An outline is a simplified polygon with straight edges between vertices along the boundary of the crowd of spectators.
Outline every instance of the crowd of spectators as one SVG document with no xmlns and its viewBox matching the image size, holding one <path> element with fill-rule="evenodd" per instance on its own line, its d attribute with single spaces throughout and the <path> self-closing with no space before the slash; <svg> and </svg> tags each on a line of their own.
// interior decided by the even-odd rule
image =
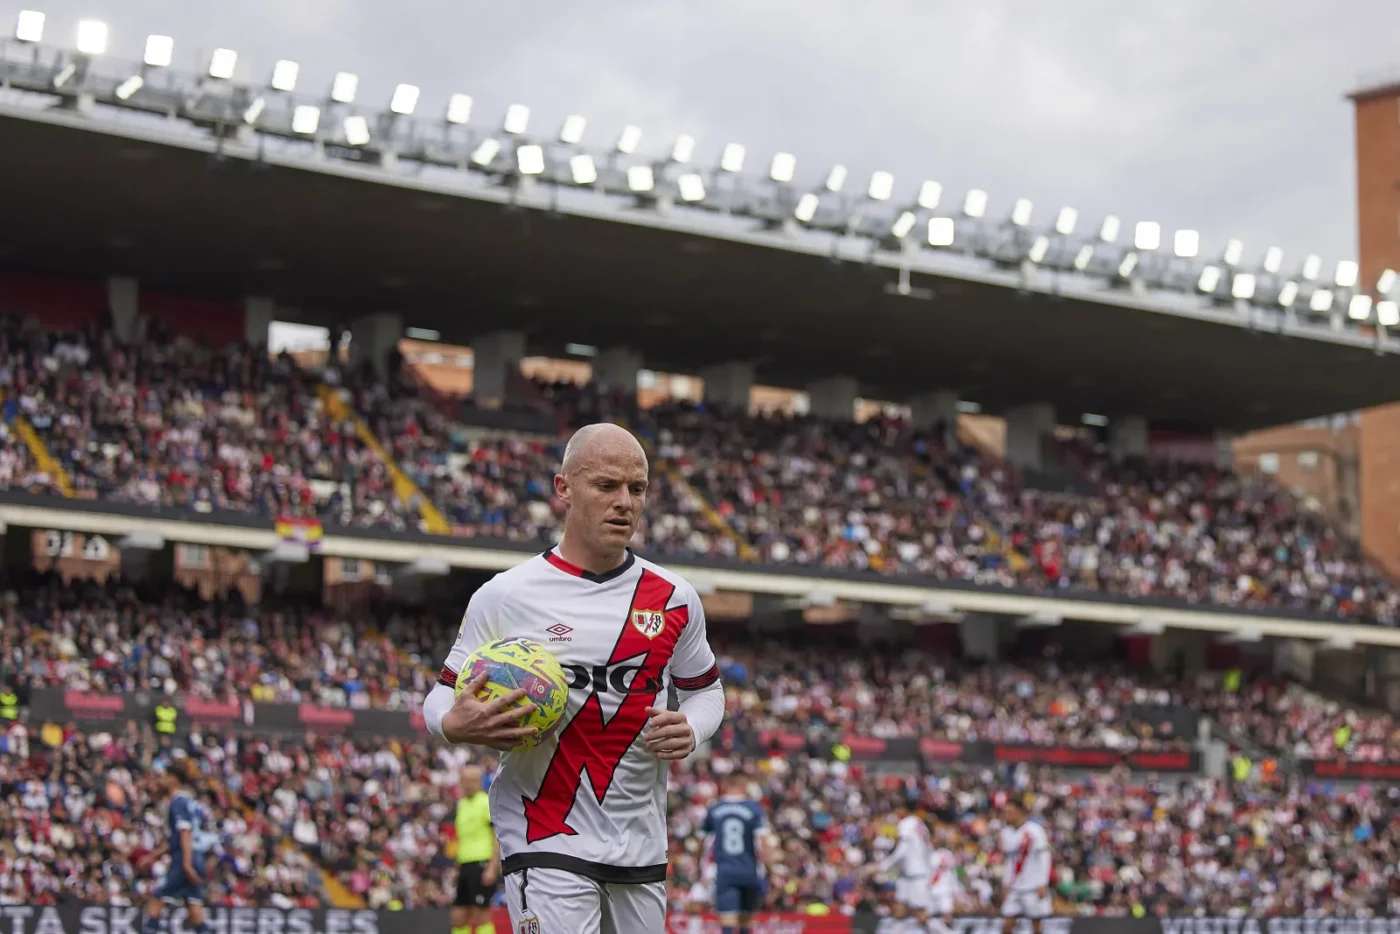
<svg viewBox="0 0 1400 934">
<path fill-rule="evenodd" d="M 700 822 L 724 775 L 739 769 L 768 813 L 773 855 L 767 864 L 766 908 L 801 911 L 814 904 L 847 911 L 868 910 L 889 900 L 889 881 L 876 868 L 893 844 L 896 819 L 911 810 L 928 820 L 936 841 L 956 853 L 963 892 L 960 913 L 990 914 L 1000 898 L 1002 802 L 1017 796 L 1045 823 L 1052 840 L 1056 909 L 1072 914 L 1283 915 L 1367 916 L 1400 914 L 1400 788 L 1338 787 L 1289 779 L 1262 784 L 1195 778 L 1151 781 L 1120 772 L 1087 777 L 1016 769 L 878 774 L 855 765 L 798 755 L 740 756 L 721 746 L 709 758 L 677 766 L 670 780 L 670 900 L 675 912 L 707 907 L 711 879 Z M 215 815 L 211 904 L 313 906 L 329 899 L 322 873 L 375 909 L 443 906 L 450 901 L 455 870 L 452 813 L 470 751 L 423 741 L 193 734 L 171 741 L 131 723 L 110 733 L 86 733 L 49 724 L 31 734 L 21 724 L 0 735 L 0 903 L 51 904 L 68 898 L 129 905 L 142 899 L 165 868 L 159 848 L 166 838 L 160 776 L 172 767 L 198 777 L 190 784 Z"/>
<path fill-rule="evenodd" d="M 709 891 L 700 823 L 722 775 L 737 769 L 750 778 L 749 788 L 767 807 L 778 856 L 768 865 L 767 906 L 797 911 L 809 904 L 840 905 L 849 910 L 881 898 L 876 863 L 892 848 L 897 818 L 904 807 L 927 818 L 936 841 L 956 853 L 964 895 L 959 913 L 993 914 L 999 904 L 1001 799 L 1017 795 L 1045 825 L 1052 841 L 1053 893 L 1060 913 L 1133 913 L 1221 916 L 1314 914 L 1336 916 L 1394 915 L 1400 906 L 1400 789 L 1364 787 L 1345 790 L 1318 784 L 1251 785 L 1208 779 L 1145 781 L 1120 772 L 1078 777 L 1026 770 L 929 772 L 908 776 L 875 775 L 846 764 L 799 757 L 733 758 L 720 754 L 671 783 L 672 895 L 675 907 L 703 904 Z"/>
<path fill-rule="evenodd" d="M 538 543 L 556 537 L 562 512 L 551 482 L 567 429 L 597 417 L 624 420 L 650 443 L 654 456 L 650 510 L 636 544 L 657 553 L 816 566 L 1037 590 L 1068 590 L 1256 609 L 1276 608 L 1392 623 L 1400 619 L 1400 595 L 1329 522 L 1272 481 L 1200 464 L 1117 462 L 1086 448 L 1063 458 L 1075 481 L 1054 493 L 1032 488 L 1015 469 L 972 446 L 950 442 L 942 429 L 919 430 L 884 416 L 857 423 L 731 411 L 695 403 L 669 403 L 638 411 L 632 399 L 567 384 L 536 385 L 533 391 L 559 428 L 554 436 L 525 436 L 473 427 L 458 404 L 438 397 L 397 366 L 382 380 L 366 367 L 331 366 L 319 374 L 304 370 L 290 357 L 239 344 L 215 351 L 162 333 L 153 321 L 144 340 L 122 345 L 109 330 L 60 334 L 0 316 L 0 381 L 8 411 L 28 418 L 81 494 L 150 505 L 315 517 L 344 526 L 422 529 L 420 502 L 395 494 L 389 466 L 359 439 L 351 420 L 331 417 L 317 385 L 333 384 L 458 535 Z M 34 469 L 13 431 L 5 431 L 0 486 L 42 491 L 49 480 Z"/>
<path fill-rule="evenodd" d="M 32 733 L 24 723 L 16 722 L 0 738 L 0 904 L 49 905 L 74 901 L 127 905 L 143 903 L 169 864 L 164 774 L 174 771 L 192 778 L 184 781 L 210 811 L 217 857 L 208 864 L 210 901 L 220 905 L 272 905 L 285 908 L 318 906 L 322 900 L 322 876 L 312 854 L 289 843 L 293 812 L 264 786 L 249 796 L 239 764 L 235 742 L 193 740 L 187 747 L 160 741 L 150 729 L 128 721 L 107 732 L 86 732 L 49 723 Z"/>
<path fill-rule="evenodd" d="M 1230 687 L 1218 671 L 1184 679 L 1104 661 L 1068 663 L 1055 653 L 988 664 L 890 644 L 849 654 L 828 640 L 761 639 L 734 633 L 715 638 L 728 691 L 728 728 L 751 750 L 766 749 L 774 732 L 819 737 L 927 738 L 1151 750 L 1187 748 L 1195 737 L 1175 734 L 1176 711 L 1213 716 L 1226 735 L 1239 736 L 1271 754 L 1303 758 L 1400 759 L 1400 730 L 1394 718 L 1263 677 Z M 385 599 L 342 611 L 314 603 L 271 598 L 258 605 L 246 605 L 236 592 L 208 602 L 195 591 L 164 583 L 154 590 L 114 576 L 102 583 L 35 572 L 0 585 L 0 686 L 124 693 L 146 690 L 224 702 L 285 702 L 380 710 L 415 710 L 430 686 L 455 634 L 456 608 L 406 606 Z"/>
<path fill-rule="evenodd" d="M 109 330 L 59 333 L 39 328 L 31 321 L 0 315 L 0 386 L 9 400 L 6 411 L 26 418 L 70 477 L 77 495 L 158 507 L 176 507 L 200 512 L 251 511 L 271 516 L 315 517 L 344 526 L 417 527 L 416 507 L 397 500 L 386 465 L 361 443 L 349 421 L 332 418 L 316 390 L 316 380 L 285 354 L 275 357 L 246 344 L 214 349 L 163 333 L 158 322 L 149 322 L 146 340 L 125 345 Z M 13 432 L 6 432 L 6 450 L 14 449 Z"/>
<path fill-rule="evenodd" d="M 355 613 L 339 613 L 316 604 L 270 600 L 256 606 L 246 605 L 233 590 L 225 599 L 206 602 L 197 593 L 169 583 L 154 593 L 112 576 L 104 583 L 63 579 L 56 573 L 33 574 L 0 590 L 0 682 L 27 688 L 54 686 L 113 694 L 144 690 L 226 702 L 303 702 L 352 708 L 407 709 L 418 705 L 436 676 L 429 657 L 442 658 L 441 639 L 451 638 L 451 620 L 391 605 L 365 607 Z"/>
<path fill-rule="evenodd" d="M 1395 760 L 1400 757 L 1400 722 L 1384 711 L 1359 709 L 1282 680 L 1264 678 L 1246 684 L 1236 691 L 1195 692 L 1191 699 L 1214 718 L 1228 735 L 1243 737 L 1263 749 L 1289 754 L 1298 759 L 1328 759 L 1341 757 L 1359 761 Z"/>
</svg>

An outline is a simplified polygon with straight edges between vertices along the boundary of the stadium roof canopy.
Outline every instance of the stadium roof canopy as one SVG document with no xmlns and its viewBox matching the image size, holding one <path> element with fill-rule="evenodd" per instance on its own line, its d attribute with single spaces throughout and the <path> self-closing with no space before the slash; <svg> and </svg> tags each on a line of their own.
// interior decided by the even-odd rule
<svg viewBox="0 0 1400 934">
<path fill-rule="evenodd" d="M 727 360 L 752 359 L 761 382 L 794 386 L 834 373 L 855 376 L 867 397 L 900 400 L 920 391 L 948 387 L 992 412 L 1032 401 L 1051 401 L 1067 421 L 1084 412 L 1143 415 L 1182 427 L 1240 429 L 1275 424 L 1400 399 L 1400 340 L 1320 319 L 1204 300 L 1201 295 L 1138 292 L 1044 269 L 969 263 L 966 257 L 880 248 L 839 236 L 796 236 L 779 226 L 736 227 L 678 205 L 669 212 L 622 199 L 540 185 L 461 184 L 468 173 L 401 161 L 397 169 L 318 157 L 306 148 L 257 137 L 221 140 L 170 121 L 117 119 L 0 101 L 0 264 L 72 275 L 128 274 L 157 287 L 203 295 L 269 294 L 297 320 L 334 326 L 375 311 L 398 311 L 407 325 L 436 329 L 449 341 L 504 327 L 528 333 L 531 352 L 559 352 L 567 342 L 635 347 L 650 368 L 686 373 Z"/>
</svg>

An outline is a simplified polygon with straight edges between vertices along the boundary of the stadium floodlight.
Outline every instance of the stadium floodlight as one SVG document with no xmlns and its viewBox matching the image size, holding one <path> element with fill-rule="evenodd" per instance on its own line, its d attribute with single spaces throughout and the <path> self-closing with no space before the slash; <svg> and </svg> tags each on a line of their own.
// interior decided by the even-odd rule
<svg viewBox="0 0 1400 934">
<path fill-rule="evenodd" d="M 469 121 L 473 104 L 472 96 L 461 93 L 455 93 L 450 96 L 445 115 L 446 122 L 456 125 L 464 125 Z"/>
<path fill-rule="evenodd" d="M 868 184 L 867 195 L 871 200 L 880 201 L 886 201 L 891 197 L 894 184 L 894 177 L 889 171 L 878 170 L 872 173 Z"/>
<path fill-rule="evenodd" d="M 1376 287 L 1377 293 L 1381 296 L 1388 296 L 1395 288 L 1397 281 L 1400 281 L 1400 275 L 1394 269 L 1386 268 L 1382 272 L 1378 278 Z"/>
<path fill-rule="evenodd" d="M 244 111 L 243 115 L 243 119 L 246 124 L 251 125 L 255 124 L 261 116 L 266 107 L 266 99 L 261 96 L 257 96 Z"/>
<path fill-rule="evenodd" d="M 1055 229 L 1058 234 L 1065 236 L 1069 236 L 1073 234 L 1077 225 L 1078 217 L 1078 210 L 1072 207 L 1066 206 L 1059 211 L 1055 225 Z"/>
<path fill-rule="evenodd" d="M 222 80 L 228 80 L 233 77 L 236 69 L 238 55 L 235 50 L 224 48 L 216 48 L 211 55 L 207 71 L 209 77 Z"/>
<path fill-rule="evenodd" d="M 1348 317 L 1353 320 L 1360 321 L 1365 321 L 1369 316 L 1372 305 L 1372 298 L 1365 294 L 1356 294 L 1351 297 L 1348 308 Z"/>
<path fill-rule="evenodd" d="M 592 155 L 581 153 L 572 157 L 569 162 L 572 180 L 576 185 L 590 185 L 596 182 L 598 175 Z"/>
<path fill-rule="evenodd" d="M 1227 266 L 1234 267 L 1238 266 L 1242 260 L 1244 247 L 1242 241 L 1238 239 L 1229 239 L 1227 243 L 1226 247 L 1222 256 L 1222 260 Z"/>
<path fill-rule="evenodd" d="M 671 161 L 680 164 L 689 163 L 693 157 L 696 144 L 695 138 L 687 134 L 681 134 L 674 141 L 671 153 Z"/>
<path fill-rule="evenodd" d="M 1139 221 L 1135 226 L 1134 241 L 1135 249 L 1145 251 L 1155 251 L 1161 246 L 1161 228 L 1159 223 L 1154 221 Z"/>
<path fill-rule="evenodd" d="M 1023 227 L 1029 225 L 1033 210 L 1033 204 L 1029 199 L 1023 198 L 1018 198 L 1014 204 L 1011 216 L 1011 221 L 1014 225 Z"/>
<path fill-rule="evenodd" d="M 627 125 L 622 130 L 615 145 L 616 150 L 620 153 L 625 154 L 635 153 L 641 140 L 642 132 L 640 128 L 634 125 Z"/>
<path fill-rule="evenodd" d="M 920 187 L 917 198 L 918 206 L 926 210 L 932 210 L 936 208 L 941 200 L 942 190 L 941 184 L 932 180 L 925 180 Z"/>
<path fill-rule="evenodd" d="M 517 168 L 521 175 L 539 175 L 543 173 L 545 168 L 544 148 L 536 143 L 517 147 L 516 152 Z"/>
<path fill-rule="evenodd" d="M 571 114 L 564 119 L 559 132 L 559 142 L 576 145 L 581 142 L 586 126 L 587 121 L 583 115 Z"/>
<path fill-rule="evenodd" d="M 1222 272 L 1219 267 L 1212 265 L 1207 265 L 1201 270 L 1197 285 L 1200 291 L 1209 294 L 1215 292 L 1219 285 L 1221 280 Z"/>
<path fill-rule="evenodd" d="M 790 183 L 795 176 L 796 156 L 786 152 L 777 152 L 771 159 L 769 171 L 769 176 L 772 181 L 783 183 Z"/>
<path fill-rule="evenodd" d="M 1312 281 L 1317 280 L 1321 272 L 1322 264 L 1321 258 L 1316 254 L 1311 254 L 1306 257 L 1301 271 L 1303 278 Z"/>
<path fill-rule="evenodd" d="M 144 50 L 143 61 L 146 66 L 162 68 L 169 67 L 173 60 L 173 49 L 174 41 L 171 36 L 159 34 L 152 34 L 147 36 Z"/>
<path fill-rule="evenodd" d="M 330 95 L 332 101 L 345 104 L 353 103 L 357 94 L 359 78 L 357 74 L 343 71 L 335 74 L 332 84 Z"/>
<path fill-rule="evenodd" d="M 819 206 L 820 200 L 816 194 L 809 192 L 801 196 L 794 210 L 794 217 L 803 223 L 810 223 L 814 218 Z"/>
<path fill-rule="evenodd" d="M 142 76 L 138 75 L 132 75 L 119 84 L 114 92 L 117 99 L 124 101 L 129 100 L 144 84 L 144 80 Z"/>
<path fill-rule="evenodd" d="M 891 235 L 896 239 L 902 240 L 912 231 L 917 221 L 917 218 L 914 212 L 906 210 L 900 213 L 891 226 Z"/>
<path fill-rule="evenodd" d="M 1110 214 L 1106 216 L 1100 227 L 1099 236 L 1100 240 L 1106 243 L 1112 243 L 1116 242 L 1119 236 L 1121 228 L 1121 222 L 1118 216 Z"/>
<path fill-rule="evenodd" d="M 837 193 L 841 192 L 847 179 L 848 171 L 844 165 L 838 164 L 831 168 L 825 181 L 824 186 L 827 190 L 833 193 Z"/>
<path fill-rule="evenodd" d="M 470 155 L 470 161 L 481 167 L 486 167 L 492 164 L 500 153 L 501 145 L 498 140 L 488 137 L 480 142 Z"/>
<path fill-rule="evenodd" d="M 735 143 L 730 143 L 725 145 L 721 155 L 720 168 L 725 171 L 735 173 L 742 171 L 746 151 L 743 144 Z"/>
<path fill-rule="evenodd" d="M 1179 229 L 1174 233 L 1173 252 L 1179 258 L 1193 258 L 1198 255 L 1200 239 L 1199 232 L 1192 229 Z"/>
<path fill-rule="evenodd" d="M 928 225 L 927 238 L 930 245 L 936 247 L 945 247 L 953 245 L 955 241 L 955 223 L 952 217 L 935 217 L 929 219 Z"/>
<path fill-rule="evenodd" d="M 405 116 L 412 115 L 417 105 L 420 94 L 420 87 L 405 83 L 398 83 L 395 88 L 390 101 L 389 108 L 392 113 Z"/>
<path fill-rule="evenodd" d="M 629 167 L 627 171 L 627 179 L 629 190 L 638 193 L 644 193 L 652 191 L 654 187 L 654 175 L 651 167 L 643 165 Z"/>
<path fill-rule="evenodd" d="M 1295 304 L 1299 291 L 1299 286 L 1295 281 L 1289 280 L 1283 284 L 1280 290 L 1278 298 L 1278 302 L 1281 307 L 1290 308 Z"/>
<path fill-rule="evenodd" d="M 101 55 L 106 52 L 108 44 L 108 25 L 103 21 L 92 19 L 85 19 L 78 21 L 76 35 L 76 47 L 78 52 L 87 55 Z"/>
<path fill-rule="evenodd" d="M 1040 235 L 1034 241 L 1027 254 L 1030 261 L 1037 264 L 1043 263 L 1048 253 L 1050 245 L 1050 241 L 1048 237 L 1044 235 Z"/>
<path fill-rule="evenodd" d="M 1388 327 L 1395 327 L 1400 324 L 1400 304 L 1393 300 L 1385 300 L 1376 303 L 1377 324 Z"/>
<path fill-rule="evenodd" d="M 966 193 L 962 212 L 967 216 L 973 218 L 980 218 L 985 215 L 988 199 L 987 193 L 983 190 L 977 189 L 971 189 Z"/>
<path fill-rule="evenodd" d="M 705 196 L 705 188 L 702 176 L 697 173 L 686 173 L 677 178 L 678 191 L 682 200 L 686 202 L 693 203 L 702 201 Z"/>
<path fill-rule="evenodd" d="M 42 39 L 45 21 L 45 14 L 40 11 L 24 9 L 19 12 L 15 30 L 15 37 L 17 41 L 31 43 L 39 43 Z"/>
<path fill-rule="evenodd" d="M 320 112 L 319 108 L 313 105 L 297 105 L 293 112 L 292 128 L 295 133 L 307 135 L 314 134 L 319 126 Z"/>
<path fill-rule="evenodd" d="M 1334 282 L 1340 288 L 1353 288 L 1357 284 L 1359 276 L 1359 265 L 1353 260 L 1339 260 L 1336 265 L 1334 273 Z"/>
<path fill-rule="evenodd" d="M 1243 300 L 1249 300 L 1254 297 L 1256 289 L 1256 280 L 1254 275 L 1249 273 L 1237 273 L 1232 283 L 1231 293 L 1233 298 Z"/>
<path fill-rule="evenodd" d="M 502 123 L 503 132 L 514 135 L 524 134 L 528 127 L 530 111 L 528 106 L 520 104 L 513 104 L 508 107 Z"/>
<path fill-rule="evenodd" d="M 1281 248 L 1276 246 L 1271 246 L 1266 251 L 1263 262 L 1263 268 L 1265 272 L 1276 275 L 1281 271 L 1283 260 L 1283 252 Z"/>
<path fill-rule="evenodd" d="M 370 131 L 367 119 L 360 115 L 353 115 L 345 118 L 343 122 L 343 131 L 348 144 L 354 146 L 364 146 L 370 142 Z"/>
<path fill-rule="evenodd" d="M 1093 244 L 1085 244 L 1078 251 L 1072 264 L 1076 270 L 1082 272 L 1086 270 L 1092 261 L 1095 252 Z"/>
<path fill-rule="evenodd" d="M 285 92 L 290 92 L 294 91 L 299 73 L 299 64 L 291 60 L 280 60 L 275 63 L 269 85 L 275 90 Z"/>
<path fill-rule="evenodd" d="M 1129 278 L 1136 269 L 1138 264 L 1139 258 L 1136 252 L 1130 251 L 1124 256 L 1119 265 L 1118 270 L 1119 276 L 1123 278 Z"/>
<path fill-rule="evenodd" d="M 1317 288 L 1312 294 L 1310 302 L 1310 307 L 1312 311 L 1321 313 L 1330 311 L 1333 304 L 1333 294 L 1331 290 L 1323 288 Z"/>
</svg>

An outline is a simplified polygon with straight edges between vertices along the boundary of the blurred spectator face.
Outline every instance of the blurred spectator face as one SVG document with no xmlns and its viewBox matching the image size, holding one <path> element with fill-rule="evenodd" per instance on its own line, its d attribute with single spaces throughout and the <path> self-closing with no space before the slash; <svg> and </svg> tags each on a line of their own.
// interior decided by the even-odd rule
<svg viewBox="0 0 1400 934">
<path fill-rule="evenodd" d="M 464 769 L 462 774 L 463 782 L 463 796 L 470 797 L 474 795 L 482 789 L 482 769 L 478 766 L 472 765 Z"/>
</svg>

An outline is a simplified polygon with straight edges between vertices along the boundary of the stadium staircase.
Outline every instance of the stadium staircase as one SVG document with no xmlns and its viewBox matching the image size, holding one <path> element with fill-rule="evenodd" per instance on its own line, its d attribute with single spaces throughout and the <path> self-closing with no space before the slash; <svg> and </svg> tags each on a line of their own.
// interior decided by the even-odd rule
<svg viewBox="0 0 1400 934">
<path fill-rule="evenodd" d="M 691 485 L 674 465 L 664 462 L 659 465 L 668 478 L 675 487 L 693 498 L 700 508 L 701 515 L 712 528 L 732 541 L 736 544 L 740 558 L 745 561 L 756 561 L 758 557 L 757 552 L 729 524 L 709 500 Z"/>
<path fill-rule="evenodd" d="M 342 884 L 334 874 L 325 868 L 321 868 L 320 872 L 325 893 L 332 907 L 348 909 L 365 909 L 367 905 L 362 897 L 352 892 Z"/>
<path fill-rule="evenodd" d="M 71 479 L 58 461 L 52 456 L 43 440 L 24 417 L 16 416 L 11 423 L 27 447 L 37 466 L 51 477 L 63 497 L 72 498 L 74 494 Z"/>
<path fill-rule="evenodd" d="M 329 415 L 338 421 L 350 420 L 360 441 L 376 455 L 386 467 L 391 477 L 395 494 L 401 503 L 409 505 L 417 504 L 424 530 L 432 534 L 447 535 L 451 533 L 451 528 L 445 517 L 399 466 L 393 456 L 359 415 L 352 411 L 335 388 L 321 383 L 317 391 Z"/>
</svg>

